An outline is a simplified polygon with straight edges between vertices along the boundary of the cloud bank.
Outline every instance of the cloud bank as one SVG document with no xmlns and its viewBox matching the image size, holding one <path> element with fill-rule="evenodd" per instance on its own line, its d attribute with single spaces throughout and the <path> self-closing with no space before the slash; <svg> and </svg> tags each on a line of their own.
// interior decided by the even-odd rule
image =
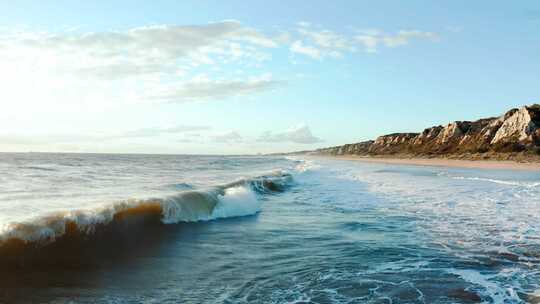
<svg viewBox="0 0 540 304">
<path fill-rule="evenodd" d="M 267 74 L 256 77 L 252 77 L 242 80 L 214 80 L 205 75 L 199 75 L 183 83 L 176 85 L 166 87 L 162 90 L 156 90 L 147 94 L 148 98 L 153 100 L 178 103 L 183 102 L 201 101 L 217 99 L 222 99 L 235 96 L 243 96 L 271 90 L 285 84 L 284 81 L 273 80 L 271 74 Z"/>
<path fill-rule="evenodd" d="M 139 27 L 124 31 L 99 32 L 95 33 L 28 34 L 6 37 L 0 41 L 0 47 L 5 48 L 12 48 L 25 51 L 36 50 L 40 51 L 43 57 L 49 55 L 61 55 L 65 58 L 73 59 L 72 65 L 68 67 L 62 67 L 67 72 L 77 72 L 87 75 L 110 78 L 128 77 L 134 75 L 158 73 L 167 73 L 173 71 L 180 65 L 187 65 L 194 66 L 204 64 L 211 65 L 220 62 L 236 60 L 246 57 L 262 61 L 265 57 L 261 49 L 274 48 L 278 46 L 276 42 L 270 38 L 251 28 L 244 26 L 236 21 L 224 21 L 202 25 L 189 26 L 167 25 Z"/>
<path fill-rule="evenodd" d="M 259 93 L 278 87 L 286 82 L 272 79 L 272 75 L 259 68 L 244 76 L 231 76 L 226 67 L 232 66 L 237 69 L 257 66 L 271 58 L 270 51 L 280 46 L 280 37 L 273 37 L 235 21 L 224 21 L 192 26 L 166 25 L 139 27 L 123 31 L 39 33 L 20 32 L 0 33 L 0 80 L 8 89 L 0 91 L 0 99 L 32 103 L 37 99 L 55 106 L 70 106 L 75 102 L 96 104 L 127 103 L 183 102 L 205 100 L 213 100 Z M 201 74 L 213 76 L 201 78 Z M 33 91 L 27 90 L 30 85 Z"/>
<path fill-rule="evenodd" d="M 394 48 L 407 45 L 413 41 L 417 40 L 434 41 L 438 41 L 438 34 L 432 32 L 417 30 L 399 30 L 394 33 L 387 33 L 378 29 L 356 29 L 353 35 L 344 33 L 340 33 L 324 29 L 315 29 L 308 23 L 302 22 L 298 24 L 299 28 L 296 30 L 298 34 L 297 38 L 290 47 L 290 52 L 310 57 L 313 59 L 322 59 L 326 57 L 335 58 L 342 58 L 345 54 L 354 53 L 362 50 L 368 53 L 375 53 L 381 47 Z"/>
<path fill-rule="evenodd" d="M 180 125 L 175 127 L 163 128 L 147 128 L 129 131 L 111 137 L 123 138 L 140 137 L 151 137 L 170 134 L 179 134 L 188 132 L 201 131 L 206 131 L 211 129 L 211 127 L 207 126 Z"/>
<path fill-rule="evenodd" d="M 45 102 L 70 104 L 79 99 L 73 97 L 82 95 L 91 103 L 109 103 L 113 100 L 127 102 L 185 102 L 223 99 L 261 93 L 278 88 L 286 83 L 285 79 L 275 80 L 266 68 L 276 53 L 284 52 L 310 59 L 340 58 L 361 51 L 373 53 L 382 48 L 393 48 L 402 47 L 420 40 L 435 41 L 439 38 L 436 33 L 417 30 L 399 30 L 394 33 L 386 33 L 378 29 L 336 32 L 303 22 L 298 23 L 294 28 L 269 34 L 233 20 L 197 25 L 158 25 L 138 27 L 121 31 L 44 33 L 40 32 L 0 32 L 0 80 L 6 89 L 0 91 L 0 98 L 6 100 L 31 100 L 41 97 Z M 233 68 L 251 71 L 244 76 L 230 75 Z"/>
<path fill-rule="evenodd" d="M 243 141 L 242 137 L 238 132 L 234 131 L 228 131 L 230 132 L 226 132 L 218 134 L 212 135 L 211 138 L 213 142 L 222 143 L 239 143 Z"/>
<path fill-rule="evenodd" d="M 298 58 L 304 63 L 318 64 L 325 60 L 342 60 L 348 57 L 406 47 L 415 43 L 437 41 L 438 33 L 413 29 L 397 29 L 390 31 L 375 29 L 360 29 L 332 30 L 304 21 L 284 29 L 261 30 L 233 20 L 194 25 L 155 25 L 107 31 L 91 32 L 76 30 L 56 33 L 0 30 L 0 101 L 3 127 L 7 130 L 19 120 L 34 123 L 32 130 L 18 126 L 19 133 L 1 136 L 4 143 L 16 145 L 45 145 L 51 142 L 65 143 L 111 141 L 151 142 L 152 138 L 164 137 L 171 142 L 200 144 L 221 143 L 240 143 L 244 144 L 279 143 L 313 144 L 322 140 L 313 135 L 308 125 L 299 125 L 287 130 L 252 134 L 245 137 L 234 131 L 220 133 L 223 129 L 209 132 L 210 126 L 179 126 L 167 128 L 154 128 L 151 120 L 145 121 L 146 128 L 124 132 L 112 130 L 106 134 L 84 132 L 81 126 L 80 134 L 51 134 L 63 128 L 40 129 L 44 122 L 59 121 L 66 117 L 83 119 L 92 114 L 119 112 L 129 114 L 130 108 L 141 105 L 137 110 L 196 102 L 222 101 L 263 94 L 284 88 L 289 84 L 287 77 L 303 71 L 288 71 Z M 24 135 L 25 131 L 45 133 Z M 190 136 L 198 131 L 201 136 Z"/>
<path fill-rule="evenodd" d="M 322 139 L 313 135 L 309 127 L 304 124 L 300 124 L 289 129 L 285 131 L 279 132 L 274 132 L 268 131 L 264 133 L 256 140 L 260 142 L 275 143 L 286 143 L 284 142 L 303 144 L 312 144 L 322 142 Z"/>
</svg>

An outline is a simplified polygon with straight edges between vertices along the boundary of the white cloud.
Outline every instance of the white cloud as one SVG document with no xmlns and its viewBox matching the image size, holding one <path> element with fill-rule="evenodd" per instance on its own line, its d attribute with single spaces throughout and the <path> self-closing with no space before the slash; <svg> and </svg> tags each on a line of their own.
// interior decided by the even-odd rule
<svg viewBox="0 0 540 304">
<path fill-rule="evenodd" d="M 228 77 L 223 66 L 231 64 L 251 67 L 271 58 L 268 50 L 278 47 L 280 43 L 278 38 L 271 37 L 236 21 L 224 21 L 210 24 L 189 26 L 165 25 L 139 27 L 123 31 L 96 32 L 84 33 L 73 31 L 50 34 L 23 32 L 0 33 L 0 81 L 4 89 L 0 91 L 0 102 L 6 112 L 20 113 L 24 110 L 39 112 L 79 111 L 83 108 L 93 107 L 100 110 L 116 105 L 130 103 L 154 102 L 158 100 L 179 101 L 218 98 L 243 95 L 276 87 L 280 82 L 270 79 L 256 81 L 249 78 L 222 81 L 214 70 L 222 71 L 223 77 Z M 203 83 L 193 83 L 190 78 L 195 69 L 202 70 L 206 69 L 214 72 L 214 79 Z M 170 94 L 169 98 L 159 98 L 147 92 L 156 92 Z"/>
<path fill-rule="evenodd" d="M 379 39 L 375 36 L 367 35 L 359 35 L 355 37 L 357 41 L 365 47 L 365 51 L 369 53 L 374 53 L 377 51 L 377 47 L 379 43 Z"/>
<path fill-rule="evenodd" d="M 155 137 L 163 135 L 182 135 L 186 137 L 191 137 L 195 136 L 193 132 L 202 132 L 211 130 L 211 127 L 207 126 L 185 125 L 180 125 L 172 127 L 162 128 L 157 127 L 153 128 L 147 128 L 124 131 L 125 132 L 97 132 L 73 133 L 58 133 L 52 134 L 48 133 L 36 134 L 0 134 L 0 140 L 3 144 L 26 145 L 71 143 L 114 141 L 123 139 L 138 138 L 146 138 Z"/>
<path fill-rule="evenodd" d="M 435 40 L 438 38 L 437 35 L 431 32 L 426 32 L 415 30 L 400 30 L 396 35 L 390 35 L 383 37 L 384 43 L 389 47 L 396 47 L 408 44 L 411 40 L 416 39 Z"/>
<path fill-rule="evenodd" d="M 393 34 L 386 34 L 379 30 L 365 30 L 354 36 L 327 30 L 317 30 L 316 26 L 301 21 L 295 31 L 282 31 L 272 36 L 232 20 L 200 25 L 159 25 L 138 27 L 122 31 L 90 32 L 85 33 L 75 30 L 57 33 L 21 32 L 0 33 L 0 82 L 4 86 L 0 93 L 0 102 L 5 113 L 20 113 L 25 110 L 40 113 L 76 112 L 81 110 L 102 111 L 117 105 L 150 102 L 181 102 L 218 99 L 234 96 L 242 96 L 276 88 L 285 82 L 269 78 L 256 80 L 246 75 L 242 78 L 231 78 L 226 65 L 235 65 L 234 69 L 242 68 L 246 70 L 263 67 L 263 62 L 272 59 L 271 49 L 287 46 L 291 53 L 319 60 L 329 57 L 338 58 L 355 51 L 360 46 L 368 52 L 376 52 L 381 46 L 396 47 L 408 44 L 414 40 L 436 40 L 437 34 L 415 30 L 403 30 Z M 213 75 L 202 81 L 195 81 L 194 73 L 209 73 Z"/>
<path fill-rule="evenodd" d="M 264 74 L 258 77 L 251 77 L 246 79 L 218 80 L 213 80 L 204 74 L 196 76 L 185 82 L 174 85 L 170 85 L 164 86 L 152 92 L 147 92 L 147 99 L 150 99 L 159 101 L 179 103 L 184 102 L 224 99 L 229 97 L 242 96 L 261 92 L 271 90 L 281 85 L 285 85 L 283 81 L 279 81 L 273 80 L 271 74 Z"/>
<path fill-rule="evenodd" d="M 299 33 L 314 42 L 314 44 L 322 48 L 328 49 L 339 50 L 347 50 L 351 51 L 354 49 L 350 43 L 349 39 L 345 36 L 328 30 L 316 31 L 309 30 L 305 29 L 298 29 Z"/>
<path fill-rule="evenodd" d="M 320 59 L 327 57 L 341 58 L 343 56 L 343 52 L 355 52 L 356 50 L 351 39 L 344 35 L 327 30 L 321 30 L 319 31 L 308 29 L 306 25 L 301 25 L 297 31 L 301 39 L 297 40 L 291 45 L 290 50 L 294 53 L 302 54 L 315 59 Z"/>
<path fill-rule="evenodd" d="M 126 117 L 114 116 L 128 121 L 131 109 L 136 104 L 136 111 L 152 107 L 158 103 L 181 103 L 201 101 L 220 100 L 271 91 L 288 83 L 267 73 L 266 67 L 281 72 L 285 71 L 279 60 L 272 65 L 266 62 L 283 52 L 318 60 L 343 57 L 361 49 L 371 52 L 387 47 L 400 47 L 421 40 L 437 40 L 437 34 L 415 30 L 403 30 L 390 34 L 374 29 L 355 32 L 331 31 L 303 22 L 289 29 L 280 29 L 270 33 L 258 30 L 235 20 L 198 25 L 154 25 L 115 31 L 83 32 L 79 29 L 53 33 L 0 30 L 0 113 L 0 127 L 9 132 L 16 130 L 21 136 L 3 136 L 3 140 L 14 143 L 84 142 L 123 138 L 134 141 L 143 141 L 142 137 L 164 136 L 179 133 L 185 138 L 187 133 L 177 128 L 153 128 L 151 119 L 141 123 L 148 128 L 115 134 L 83 134 L 85 129 L 96 123 L 95 116 L 105 113 L 127 113 Z M 259 139 L 273 142 L 286 141 L 301 143 L 315 142 L 320 139 L 312 135 L 307 125 L 283 132 L 269 133 Z M 219 134 L 212 138 L 208 132 L 192 141 L 207 142 L 214 140 L 243 140 L 229 131 L 228 138 Z M 62 131 L 62 124 L 80 119 L 82 124 L 72 130 L 81 134 L 53 135 Z M 104 119 L 111 119 L 105 126 L 113 125 L 112 115 L 103 115 Z M 44 131 L 44 133 L 25 136 L 24 132 Z M 296 75 L 297 70 L 286 75 Z"/>
<path fill-rule="evenodd" d="M 400 30 L 394 34 L 387 34 L 379 30 L 373 29 L 363 30 L 359 31 L 359 34 L 354 37 L 358 43 L 364 46 L 364 51 L 372 53 L 377 52 L 378 47 L 382 45 L 390 48 L 394 48 L 407 45 L 414 40 L 419 40 L 438 41 L 438 34 L 431 32 L 427 32 L 416 30 Z"/>
<path fill-rule="evenodd" d="M 320 50 L 312 46 L 310 46 L 304 45 L 302 41 L 298 40 L 292 44 L 290 48 L 291 52 L 305 55 L 315 59 L 319 59 L 323 56 L 322 55 Z"/>
<path fill-rule="evenodd" d="M 358 47 L 362 48 L 369 53 L 375 53 L 381 45 L 392 48 L 406 45 L 415 40 L 427 40 L 434 41 L 438 39 L 438 35 L 432 32 L 427 32 L 416 30 L 400 30 L 394 34 L 387 34 L 380 30 L 376 29 L 372 29 L 358 30 L 356 35 L 349 35 L 328 30 L 315 30 L 314 27 L 303 24 L 299 24 L 297 29 L 298 37 L 290 47 L 291 52 L 304 55 L 316 59 L 322 59 L 326 57 L 340 58 L 347 54 L 353 53 L 357 51 Z"/>
<path fill-rule="evenodd" d="M 183 125 L 178 126 L 165 128 L 147 128 L 129 131 L 111 137 L 125 138 L 132 137 L 150 137 L 157 136 L 165 134 L 177 134 L 196 131 L 206 131 L 212 129 L 208 126 L 201 126 Z"/>
<path fill-rule="evenodd" d="M 219 143 L 238 143 L 242 142 L 243 138 L 242 137 L 238 132 L 234 131 L 230 131 L 224 133 L 212 135 L 211 137 L 212 141 Z"/>
<path fill-rule="evenodd" d="M 312 144 L 321 142 L 323 140 L 313 135 L 309 127 L 305 124 L 301 124 L 282 132 L 274 132 L 268 131 L 262 134 L 256 141 L 263 142 L 289 142 L 303 144 Z"/>
<path fill-rule="evenodd" d="M 0 37 L 0 45 L 4 51 L 18 52 L 19 59 L 28 60 L 39 62 L 45 59 L 52 59 L 58 63 L 66 62 L 66 65 L 58 67 L 61 71 L 67 72 L 72 71 L 99 76 L 130 76 L 138 74 L 163 72 L 175 66 L 183 64 L 213 64 L 217 61 L 234 58 L 244 57 L 259 58 L 261 49 L 274 48 L 278 46 L 276 41 L 252 28 L 247 27 L 236 21 L 224 21 L 204 25 L 188 26 L 166 25 L 139 27 L 124 31 L 119 31 L 88 33 L 80 33 L 66 32 L 58 34 L 21 33 L 17 35 L 11 35 Z"/>
</svg>

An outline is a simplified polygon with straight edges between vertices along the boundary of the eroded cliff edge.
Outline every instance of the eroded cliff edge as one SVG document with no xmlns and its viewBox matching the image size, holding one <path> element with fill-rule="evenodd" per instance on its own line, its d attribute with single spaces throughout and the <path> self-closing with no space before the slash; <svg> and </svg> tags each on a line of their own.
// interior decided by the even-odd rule
<svg viewBox="0 0 540 304">
<path fill-rule="evenodd" d="M 375 140 L 319 149 L 311 152 L 315 154 L 333 155 L 337 156 L 342 155 L 376 156 L 383 157 L 439 157 L 465 159 L 490 159 L 528 161 L 540 161 L 540 104 L 536 104 L 513 109 L 498 117 L 487 118 L 474 121 L 456 121 L 445 126 L 436 126 L 428 128 L 420 133 L 397 133 L 380 136 Z"/>
</svg>

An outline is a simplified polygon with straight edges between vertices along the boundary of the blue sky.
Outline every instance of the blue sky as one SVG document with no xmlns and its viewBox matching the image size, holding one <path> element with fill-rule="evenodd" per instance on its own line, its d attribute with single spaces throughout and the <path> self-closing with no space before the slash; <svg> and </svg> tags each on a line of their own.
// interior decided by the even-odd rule
<svg viewBox="0 0 540 304">
<path fill-rule="evenodd" d="M 135 1 L 88 1 L 82 4 L 71 1 L 0 1 L 0 79 L 5 87 L 0 93 L 0 151 L 126 152 L 143 153 L 208 153 L 217 154 L 271 152 L 301 150 L 365 140 L 387 133 L 419 130 L 432 125 L 501 114 L 509 108 L 540 101 L 540 2 L 522 1 L 512 4 L 506 1 L 301 1 L 282 3 L 263 1 Z"/>
</svg>

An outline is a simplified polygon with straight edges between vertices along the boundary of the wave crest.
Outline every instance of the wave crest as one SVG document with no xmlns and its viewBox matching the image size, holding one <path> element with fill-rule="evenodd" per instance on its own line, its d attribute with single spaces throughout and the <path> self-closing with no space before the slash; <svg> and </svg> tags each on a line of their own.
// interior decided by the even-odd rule
<svg viewBox="0 0 540 304">
<path fill-rule="evenodd" d="M 114 203 L 97 209 L 60 212 L 47 215 L 25 222 L 7 224 L 0 232 L 0 261 L 6 254 L 15 256 L 30 248 L 38 248 L 55 242 L 60 239 L 89 239 L 95 234 L 115 233 L 119 230 L 127 230 L 149 224 L 153 225 L 214 220 L 214 219 L 252 215 L 261 211 L 261 204 L 257 196 L 285 191 L 292 183 L 292 175 L 278 172 L 273 174 L 249 179 L 245 179 L 203 190 L 188 190 L 169 197 L 146 199 L 142 200 L 132 199 Z"/>
</svg>

